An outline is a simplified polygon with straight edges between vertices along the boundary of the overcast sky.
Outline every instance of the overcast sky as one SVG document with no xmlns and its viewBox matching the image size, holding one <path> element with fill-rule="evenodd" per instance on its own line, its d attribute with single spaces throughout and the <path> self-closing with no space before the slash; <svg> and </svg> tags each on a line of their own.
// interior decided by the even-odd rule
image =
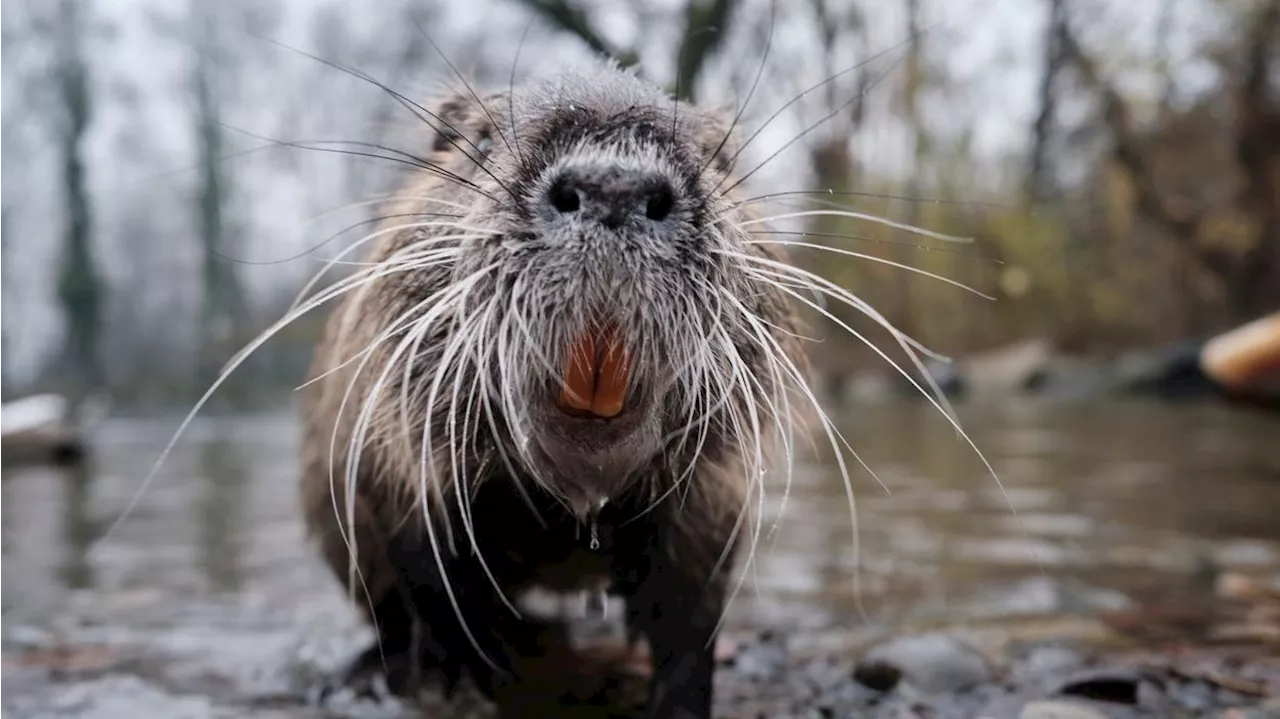
<svg viewBox="0 0 1280 719">
<path fill-rule="evenodd" d="M 86 150 L 99 256 L 118 292 L 145 293 L 170 312 L 189 311 L 198 299 L 199 250 L 193 234 L 194 142 L 186 4 L 167 0 L 84 0 L 95 19 L 89 50 L 96 114 Z M 4 314 L 10 367 L 20 374 L 31 372 L 57 348 L 60 323 L 54 300 L 54 268 L 62 233 L 56 154 L 52 150 L 48 34 L 33 30 L 33 20 L 57 5 L 46 0 L 6 0 L 3 6 L 4 46 L 3 78 L 5 231 Z M 996 184 L 999 158 L 1025 149 L 1036 104 L 1046 3 L 1035 0 L 921 0 L 929 32 L 923 42 L 931 62 L 946 78 L 946 90 L 926 97 L 925 110 L 932 133 L 943 139 L 970 132 L 976 167 L 990 169 L 973 186 Z M 224 31 L 228 70 L 221 86 L 225 123 L 248 132 L 284 140 L 350 137 L 369 131 L 370 107 L 380 99 L 377 91 L 306 59 L 249 36 L 237 26 Z M 287 256 L 315 242 L 318 234 L 353 219 L 350 214 L 304 225 L 317 213 L 363 197 L 350 197 L 352 165 L 327 157 L 295 157 L 289 164 L 266 152 L 227 163 L 236 188 L 232 209 L 242 258 L 262 260 Z M 1177 2 L 1167 41 L 1181 97 L 1190 97 L 1216 81 L 1209 68 L 1189 62 L 1198 39 L 1217 30 L 1210 0 L 1074 0 L 1083 40 L 1102 50 L 1106 68 L 1135 97 L 1158 93 L 1150 67 L 1164 2 Z M 360 0 L 283 0 L 270 37 L 376 74 L 387 72 L 411 35 L 403 20 L 406 0 L 375 5 Z M 465 67 L 509 67 L 528 17 L 507 0 L 471 0 L 455 3 L 427 29 Z M 793 94 L 831 71 L 813 51 L 806 1 L 779 0 L 774 52 L 768 64 L 770 82 L 749 107 L 748 131 Z M 886 109 L 894 94 L 894 73 L 871 92 L 869 122 L 859 129 L 844 127 L 860 161 L 872 172 L 900 175 L 910 170 L 911 135 Z M 575 40 L 539 29 L 523 52 L 518 75 L 540 74 L 584 60 L 586 52 Z M 699 93 L 707 101 L 733 106 L 740 100 L 731 79 L 750 76 L 759 57 L 740 57 L 732 44 L 708 69 Z M 870 52 L 900 47 L 908 34 L 900 2 L 867 2 Z M 250 291 L 259 299 L 315 270 L 314 260 L 243 268 Z M 754 158 L 766 158 L 822 113 L 810 102 L 776 120 L 754 145 Z M 806 183 L 805 152 L 797 143 L 754 179 L 760 187 L 794 189 Z M 632 2 L 601 2 L 595 11 L 608 38 L 622 47 L 637 42 Z M 672 24 L 640 45 L 656 76 L 668 75 L 677 28 Z M 433 58 L 428 75 L 396 78 L 397 87 L 412 95 L 428 92 L 448 71 Z M 738 19 L 767 18 L 768 0 L 747 0 Z M 332 47 L 318 47 L 317 28 L 323 16 L 334 27 Z M 232 131 L 226 140 L 235 149 L 262 142 Z M 682 5 L 683 0 L 663 0 L 650 13 Z M 891 68 L 891 56 L 872 67 Z"/>
</svg>

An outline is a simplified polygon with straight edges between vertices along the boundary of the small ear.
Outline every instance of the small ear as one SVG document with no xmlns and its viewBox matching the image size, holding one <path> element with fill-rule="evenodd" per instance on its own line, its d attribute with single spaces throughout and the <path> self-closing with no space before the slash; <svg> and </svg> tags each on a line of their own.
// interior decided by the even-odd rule
<svg viewBox="0 0 1280 719">
<path fill-rule="evenodd" d="M 432 151 L 437 152 L 446 152 L 457 149 L 464 144 L 463 137 L 470 130 L 471 114 L 469 99 L 459 95 L 453 95 L 437 103 L 430 111 L 435 116 L 426 118 L 435 130 Z"/>
</svg>

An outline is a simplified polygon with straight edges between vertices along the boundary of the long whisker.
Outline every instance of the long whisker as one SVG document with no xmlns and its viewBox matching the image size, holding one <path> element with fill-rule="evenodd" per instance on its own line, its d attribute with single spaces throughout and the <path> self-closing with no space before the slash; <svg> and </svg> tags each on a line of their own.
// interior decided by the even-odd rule
<svg viewBox="0 0 1280 719">
<path fill-rule="evenodd" d="M 987 458 L 949 410 L 914 378 L 877 346 L 838 317 L 819 307 L 799 294 L 786 288 L 779 288 L 783 291 L 821 313 L 860 341 L 887 362 L 897 372 L 902 376 L 936 409 L 942 414 L 948 423 L 974 452 L 996 484 L 1012 513 L 1016 516 L 1017 511 L 996 471 Z"/>
<path fill-rule="evenodd" d="M 765 460 L 762 443 L 763 437 L 762 424 L 757 415 L 756 404 L 761 401 L 766 405 L 772 419 L 770 427 L 776 431 L 778 427 L 778 409 L 758 378 L 747 369 L 744 362 L 738 361 L 735 368 L 748 382 L 743 386 L 754 389 L 748 393 L 748 413 L 751 424 L 751 435 L 754 439 L 754 461 L 746 467 L 748 483 L 753 482 L 759 486 L 758 499 L 758 515 L 753 523 L 752 536 L 743 570 L 729 596 L 726 606 L 731 603 L 741 589 L 747 575 L 747 569 L 756 570 L 755 556 L 763 527 L 765 500 Z M 728 555 L 724 553 L 713 572 L 718 572 L 719 568 Z M 734 353 L 734 357 L 739 360 L 741 356 Z M 770 364 L 770 370 L 775 368 Z"/>
<path fill-rule="evenodd" d="M 817 275 L 793 266 L 759 257 L 737 253 L 726 253 L 736 259 L 761 266 L 745 270 L 756 279 L 764 279 L 776 286 L 807 290 L 821 296 L 829 296 L 842 302 L 873 319 L 892 334 L 908 354 L 914 349 L 939 362 L 949 363 L 952 359 L 930 349 L 892 325 L 867 303 L 851 293 Z M 932 379 L 922 365 L 916 367 L 924 374 L 933 388 Z M 946 401 L 939 388 L 936 393 Z"/>
<path fill-rule="evenodd" d="M 856 567 L 860 553 L 860 537 L 858 531 L 856 500 L 848 467 L 841 449 L 841 443 L 846 448 L 863 469 L 869 473 L 883 489 L 884 484 L 877 475 L 848 443 L 834 425 L 811 390 L 797 367 L 786 355 L 775 339 L 764 332 L 761 336 L 774 349 L 774 355 L 793 378 L 797 386 L 808 400 L 817 415 L 834 453 L 844 486 L 851 517 L 854 556 Z M 860 613 L 866 616 L 861 601 L 861 592 L 857 588 L 860 582 L 859 575 L 854 571 L 855 597 Z M 735 304 L 748 322 L 753 324 L 754 315 L 735 297 L 731 301 Z"/>
<path fill-rule="evenodd" d="M 456 322 L 450 339 L 443 352 L 438 364 L 441 369 L 450 368 L 456 356 L 460 364 L 453 370 L 454 384 L 448 417 L 450 462 L 453 473 L 452 489 L 458 504 L 461 518 L 471 544 L 472 550 L 501 601 L 519 618 L 520 613 L 508 599 L 492 573 L 480 550 L 466 507 L 465 479 L 459 470 L 455 427 L 458 386 L 463 374 L 461 364 L 463 357 L 459 355 L 470 336 L 463 328 L 459 327 Z M 437 395 L 443 385 L 444 371 L 437 371 L 427 396 L 428 415 L 424 430 L 424 454 L 431 451 L 433 444 L 434 423 L 429 418 L 435 407 Z M 466 291 L 460 294 L 459 304 L 465 303 Z M 434 475 L 435 464 L 430 465 Z M 496 262 L 489 271 L 497 267 Z M 472 323 L 474 319 L 468 321 L 468 326 Z M 478 651 L 484 652 L 477 646 Z"/>
<path fill-rule="evenodd" d="M 439 130 L 418 113 L 422 113 L 440 123 L 465 142 L 482 158 L 485 154 L 463 133 L 443 118 L 367 74 L 347 67 L 272 39 L 261 36 L 256 36 L 268 42 L 373 85 L 389 95 L 423 122 L 434 129 Z M 445 140 L 462 154 L 470 159 L 476 167 L 486 174 L 514 199 L 516 197 L 507 185 L 495 175 L 481 162 L 464 149 L 446 133 L 441 133 Z"/>
<path fill-rule="evenodd" d="M 869 214 L 850 211 L 832 210 L 809 210 L 777 214 L 769 217 L 748 219 L 738 223 L 737 227 L 746 227 L 766 224 L 780 220 L 807 217 L 823 216 L 842 217 L 875 223 L 918 235 L 948 242 L 965 243 L 972 243 L 974 238 L 955 236 L 933 231 Z"/>
<path fill-rule="evenodd" d="M 368 269 L 341 280 L 318 293 L 315 297 L 325 297 L 329 299 L 358 286 L 365 285 L 374 279 L 393 273 L 414 269 L 413 265 L 394 266 L 394 263 L 376 263 Z M 381 234 L 407 228 L 430 226 L 437 223 L 412 223 L 382 230 L 365 237 L 348 248 L 326 263 L 325 267 L 310 280 L 304 286 L 286 314 L 286 318 L 295 317 L 303 306 L 310 306 L 311 300 L 306 300 L 306 295 L 325 273 L 345 255 L 354 251 L 362 244 Z M 256 350 L 259 345 L 251 343 L 232 356 L 224 367 L 223 372 L 230 371 L 233 365 L 238 366 L 251 352 Z M 451 236 L 440 236 L 421 243 L 451 240 L 456 238 Z M 489 230 L 480 230 L 488 235 Z M 440 223 L 451 226 L 453 223 Z"/>
<path fill-rule="evenodd" d="M 406 230 L 438 228 L 455 229 L 466 232 L 487 235 L 498 234 L 493 230 L 485 228 L 474 227 L 453 222 L 421 222 L 400 224 L 382 228 L 361 238 L 332 258 L 307 282 L 299 292 L 294 304 L 300 302 L 328 271 L 335 264 L 344 257 L 354 252 L 361 246 L 379 237 L 395 232 Z M 415 241 L 414 246 L 421 246 L 445 239 L 443 236 Z"/>
<path fill-rule="evenodd" d="M 842 77 L 894 52 L 913 40 L 909 39 L 885 49 L 871 56 L 833 74 L 821 81 L 805 89 L 780 107 L 763 122 L 732 155 L 728 163 L 731 166 L 736 164 L 738 158 L 770 124 L 788 109 L 811 93 L 833 82 Z M 844 111 L 842 106 L 837 112 Z M 717 184 L 717 190 L 723 181 Z"/>
<path fill-rule="evenodd" d="M 738 178 L 722 191 L 721 195 L 726 195 L 749 179 L 795 143 L 822 125 L 862 100 L 863 97 L 888 76 L 901 60 L 908 55 L 904 55 L 894 62 L 884 72 L 862 87 L 861 91 L 808 126 L 749 171 Z M 908 44 L 914 44 L 927 30 L 915 33 L 905 41 L 890 50 L 896 49 Z M 864 65 L 890 52 L 886 51 L 872 56 L 862 63 Z M 729 176 L 727 173 L 717 185 L 717 190 Z"/>
<path fill-rule="evenodd" d="M 521 53 L 534 20 L 532 18 L 526 24 L 516 49 L 509 77 L 508 94 L 507 98 L 508 102 L 509 120 L 512 131 L 513 140 L 521 165 L 525 165 L 526 161 L 520 146 L 514 107 L 515 83 L 515 75 Z"/>
<path fill-rule="evenodd" d="M 347 210 L 381 204 L 412 202 L 416 201 L 460 208 L 464 210 L 469 209 L 466 205 L 427 196 L 399 195 L 392 194 L 360 201 L 345 203 L 334 208 L 317 213 L 299 224 L 298 229 L 303 229 L 331 216 Z M 313 253 L 333 240 L 352 229 L 387 219 L 410 216 L 435 217 L 449 217 L 462 218 L 464 214 L 434 213 L 402 213 L 391 215 L 384 215 L 354 223 L 334 233 L 324 240 L 303 252 L 278 260 L 248 260 L 230 257 L 214 252 L 219 256 L 231 261 L 245 264 L 260 265 L 278 264 L 296 260 Z"/>
<path fill-rule="evenodd" d="M 249 137 L 283 147 L 383 160 L 424 170 L 464 188 L 474 191 L 490 199 L 495 199 L 475 183 L 457 174 L 445 169 L 438 164 L 404 151 L 387 147 L 377 143 L 359 141 L 343 140 L 287 141 L 268 137 L 243 129 L 221 123 L 226 128 Z M 344 145 L 391 153 L 386 155 L 370 151 L 341 149 Z"/>
<path fill-rule="evenodd" d="M 901 201 L 924 204 L 949 205 L 1011 209 L 1010 204 L 997 202 L 953 200 L 859 191 L 839 191 L 831 189 L 817 189 L 813 190 L 798 190 L 766 193 L 738 200 L 729 204 L 728 209 L 735 209 L 745 206 L 783 198 L 795 197 L 812 201 L 817 196 L 844 197 L 853 197 Z"/>
<path fill-rule="evenodd" d="M 876 256 L 818 244 L 794 241 L 776 240 L 751 240 L 744 243 L 750 245 L 777 245 L 802 247 L 830 252 L 890 266 L 937 280 L 956 287 L 988 300 L 997 300 L 994 296 L 986 294 L 972 287 L 946 277 L 915 267 Z"/>
<path fill-rule="evenodd" d="M 201 396 L 183 420 L 138 488 L 127 503 L 125 508 L 109 526 L 95 544 L 105 542 L 136 507 L 142 495 L 155 479 L 160 469 L 179 440 L 199 412 L 239 366 L 254 352 L 282 330 L 304 315 L 349 291 L 355 284 L 332 291 L 324 292 L 301 306 L 292 310 L 261 333 L 233 358 Z M 362 284 L 371 283 L 377 279 L 403 270 L 392 268 L 371 274 L 362 280 Z"/>
<path fill-rule="evenodd" d="M 414 24 L 419 33 L 432 47 L 453 73 L 458 80 L 462 82 L 470 95 L 478 104 L 491 124 L 498 132 L 501 139 L 509 152 L 516 154 L 506 137 L 506 133 L 502 131 L 501 126 L 490 112 L 488 108 L 472 86 L 453 63 L 423 28 L 420 23 L 415 20 Z"/>
<path fill-rule="evenodd" d="M 911 248 L 932 252 L 943 253 L 971 260 L 979 260 L 997 265 L 1005 264 L 1002 260 L 995 258 L 963 252 L 956 249 L 919 243 L 900 241 L 862 235 L 831 232 L 799 231 L 786 231 L 774 229 L 767 230 L 750 230 L 746 233 L 753 235 L 774 235 L 847 240 L 877 244 Z"/>
<path fill-rule="evenodd" d="M 412 315 L 440 300 L 440 293 L 436 292 L 406 311 L 400 319 L 394 322 L 370 344 L 349 358 L 334 365 L 327 370 L 314 376 L 295 388 L 295 390 L 300 390 L 319 382 L 331 375 L 338 372 L 375 351 L 382 342 L 391 337 L 413 327 L 417 321 Z M 449 253 L 437 261 L 400 268 L 404 271 L 421 270 L 449 263 L 456 257 L 457 251 L 440 251 Z"/>
<path fill-rule="evenodd" d="M 284 258 L 273 260 L 249 260 L 231 257 L 215 250 L 210 250 L 214 255 L 224 260 L 240 264 L 256 266 L 263 266 L 281 264 L 291 262 L 308 256 L 350 231 L 367 225 L 380 223 L 389 220 L 411 217 L 448 217 L 459 218 L 463 215 L 451 213 L 428 213 L 406 212 L 377 216 L 350 224 L 336 231 L 316 244 L 303 251 Z M 337 264 L 355 264 L 339 262 Z"/>
</svg>

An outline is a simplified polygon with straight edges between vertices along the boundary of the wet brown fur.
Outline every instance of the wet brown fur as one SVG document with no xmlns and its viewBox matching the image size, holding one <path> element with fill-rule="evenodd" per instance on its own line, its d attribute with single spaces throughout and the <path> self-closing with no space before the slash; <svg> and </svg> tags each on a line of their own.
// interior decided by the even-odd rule
<svg viewBox="0 0 1280 719">
<path fill-rule="evenodd" d="M 406 440 L 394 393 L 386 393 L 366 440 L 353 501 L 357 564 L 353 586 L 346 534 L 345 466 L 355 418 L 391 350 L 384 342 L 361 373 L 354 364 L 326 376 L 304 390 L 301 495 L 307 525 L 327 563 L 369 620 L 385 621 L 380 611 L 405 587 L 394 556 L 404 541 L 421 543 L 425 521 L 417 482 L 418 458 L 414 443 Z M 487 556 L 511 592 L 539 583 L 555 589 L 573 589 L 591 576 L 609 572 L 610 540 L 617 546 L 640 546 L 657 535 L 680 581 L 673 580 L 671 595 L 650 598 L 665 611 L 699 613 L 686 603 L 701 600 L 674 589 L 707 581 L 748 493 L 741 447 L 725 442 L 712 442 L 686 487 L 672 493 L 663 505 L 632 526 L 616 522 L 600 553 L 553 538 L 531 521 L 512 520 L 509 512 L 490 524 L 480 509 L 475 510 L 477 536 L 508 556 Z M 357 356 L 406 305 L 404 285 L 399 279 L 374 282 L 362 297 L 359 290 L 347 294 L 329 319 L 311 370 L 312 379 Z M 795 337 L 800 324 L 790 304 L 777 294 L 760 299 L 762 317 L 777 328 L 774 337 L 801 371 L 808 369 Z M 462 202 L 473 196 L 455 189 L 450 181 L 426 172 L 416 172 L 401 190 L 403 196 L 446 197 Z M 366 262 L 384 262 L 416 235 L 406 230 L 381 236 L 362 259 Z M 461 107 L 440 106 L 440 112 L 466 135 L 485 132 L 484 115 Z M 463 174 L 471 163 L 459 148 L 437 141 L 426 159 Z M 487 605 L 493 587 L 471 575 L 458 577 L 468 597 L 465 609 Z M 506 504 L 509 498 L 485 486 L 466 485 L 477 507 Z M 453 512 L 452 485 L 426 501 L 435 510 Z M 634 504 L 619 499 L 618 513 L 641 505 L 666 485 L 637 490 Z M 722 597 L 730 580 L 728 565 L 711 582 L 709 596 Z M 419 200 L 386 209 L 388 214 L 419 212 L 428 206 Z M 784 262 L 783 248 L 757 245 L 750 250 Z M 469 552 L 456 521 L 453 540 L 460 556 Z M 448 477 L 450 464 L 447 455 L 436 454 L 441 478 Z M 541 498 L 538 508 L 554 514 L 556 504 Z M 476 482 L 500 470 L 475 471 Z M 571 526 L 571 518 L 562 517 L 551 528 Z M 494 691 L 500 683 L 489 677 L 487 690 Z M 660 591 L 641 584 L 633 592 Z M 724 173 L 727 168 L 717 165 L 711 171 Z M 418 617 L 429 625 L 436 617 Z M 490 621 L 482 608 L 479 621 Z M 384 226 L 405 222 L 392 218 Z M 466 467 L 479 470 L 474 459 Z M 657 472 L 669 482 L 671 473 Z M 395 648 L 382 646 L 383 655 Z M 351 395 L 342 409 L 343 395 Z"/>
</svg>

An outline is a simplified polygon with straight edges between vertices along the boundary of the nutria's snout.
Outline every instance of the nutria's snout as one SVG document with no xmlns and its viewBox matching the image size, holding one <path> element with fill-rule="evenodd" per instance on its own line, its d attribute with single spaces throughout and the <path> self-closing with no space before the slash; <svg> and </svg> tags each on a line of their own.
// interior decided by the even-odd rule
<svg viewBox="0 0 1280 719">
<path fill-rule="evenodd" d="M 570 154 L 540 174 L 541 189 L 534 194 L 532 233 L 541 256 L 530 272 L 540 277 L 539 288 L 557 290 L 547 301 L 544 327 L 564 323 L 549 333 L 544 352 L 559 358 L 555 376 L 546 378 L 545 386 L 534 390 L 531 467 L 575 509 L 584 511 L 614 496 L 661 452 L 663 394 L 671 380 L 655 370 L 653 355 L 672 342 L 675 298 L 685 280 L 675 257 L 683 241 L 680 211 L 686 202 L 671 171 L 655 158 L 641 155 L 620 160 L 605 148 Z"/>
<path fill-rule="evenodd" d="M 580 221 L 593 222 L 612 229 L 621 227 L 631 222 L 662 222 L 668 218 L 675 204 L 675 191 L 670 181 L 660 171 L 605 164 L 576 163 L 560 169 L 550 184 L 542 209 L 544 218 L 550 221 L 572 218 Z"/>
</svg>

